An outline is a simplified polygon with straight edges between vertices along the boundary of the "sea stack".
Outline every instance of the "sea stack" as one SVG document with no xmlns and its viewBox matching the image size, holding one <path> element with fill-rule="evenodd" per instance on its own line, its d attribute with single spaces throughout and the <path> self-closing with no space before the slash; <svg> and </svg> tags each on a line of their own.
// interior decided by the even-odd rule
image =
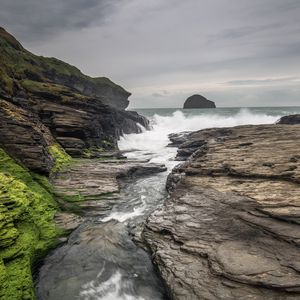
<svg viewBox="0 0 300 300">
<path fill-rule="evenodd" d="M 198 94 L 196 94 L 194 95 L 189 97 L 185 102 L 183 108 L 186 109 L 195 109 L 212 108 L 216 108 L 216 106 L 214 102 L 210 100 L 209 100 L 202 96 Z"/>
</svg>

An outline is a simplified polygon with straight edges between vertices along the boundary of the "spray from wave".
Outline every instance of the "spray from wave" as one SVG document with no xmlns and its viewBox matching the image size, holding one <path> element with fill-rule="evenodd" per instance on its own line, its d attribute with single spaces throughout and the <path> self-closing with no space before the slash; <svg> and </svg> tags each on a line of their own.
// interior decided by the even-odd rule
<svg viewBox="0 0 300 300">
<path fill-rule="evenodd" d="M 281 116 L 268 115 L 264 113 L 253 113 L 247 109 L 241 109 L 240 111 L 230 116 L 226 116 L 217 113 L 185 116 L 182 111 L 176 111 L 170 116 L 163 116 L 156 114 L 151 118 L 152 127 L 152 131 L 146 131 L 141 134 L 136 134 L 126 135 L 119 140 L 119 148 L 124 151 L 128 151 L 139 150 L 140 156 L 136 152 L 128 153 L 127 156 L 131 158 L 149 158 L 151 162 L 165 163 L 175 154 L 176 150 L 171 148 L 166 148 L 166 146 L 169 142 L 168 138 L 168 134 L 172 133 L 176 133 L 184 131 L 193 131 L 207 128 L 220 127 L 229 127 L 250 124 L 271 124 L 276 122 Z"/>
</svg>

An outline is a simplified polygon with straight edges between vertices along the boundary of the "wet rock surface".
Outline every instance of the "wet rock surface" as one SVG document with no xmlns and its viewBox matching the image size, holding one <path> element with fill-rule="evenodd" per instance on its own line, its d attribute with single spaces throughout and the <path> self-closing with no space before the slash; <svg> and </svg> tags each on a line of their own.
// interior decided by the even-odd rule
<svg viewBox="0 0 300 300">
<path fill-rule="evenodd" d="M 77 299 L 105 299 L 105 296 L 115 284 L 116 293 L 112 292 L 113 295 L 130 295 L 143 294 L 146 299 L 163 299 L 164 290 L 156 276 L 150 259 L 145 251 L 135 245 L 128 236 L 127 230 L 122 223 L 116 221 L 112 221 L 103 224 L 93 221 L 85 223 L 72 233 L 67 242 L 53 253 L 48 256 L 40 272 L 39 283 L 37 291 L 37 298 L 42 300 L 51 299 L 55 300 L 60 299 L 70 300 Z M 128 270 L 128 273 L 124 274 L 119 270 Z M 107 291 L 105 288 L 105 282 L 107 282 Z M 153 292 L 153 286 L 157 288 Z M 134 279 L 136 284 L 132 285 Z"/>
<path fill-rule="evenodd" d="M 296 115 L 291 115 L 285 116 L 279 119 L 277 123 L 278 124 L 287 124 L 291 125 L 300 124 L 300 114 L 294 114 Z"/>
<path fill-rule="evenodd" d="M 170 144 L 169 142 L 168 147 L 178 147 L 186 141 L 188 136 L 191 132 L 192 131 L 183 131 L 185 132 L 175 133 L 169 134 L 168 137 L 170 141 Z"/>
<path fill-rule="evenodd" d="M 37 298 L 45 300 L 70 299 L 117 299 L 135 297 L 140 300 L 139 295 L 143 295 L 143 299 L 165 299 L 165 290 L 155 271 L 150 258 L 146 251 L 136 245 L 129 235 L 128 224 L 111 219 L 104 222 L 103 217 L 109 215 L 114 205 L 118 204 L 126 206 L 126 201 L 131 201 L 137 196 L 135 190 L 127 198 L 123 191 L 126 185 L 131 183 L 133 179 L 137 177 L 142 178 L 157 173 L 166 171 L 165 166 L 160 164 L 152 164 L 145 161 L 86 159 L 80 159 L 67 169 L 57 174 L 53 181 L 54 191 L 60 204 L 69 211 L 57 213 L 55 220 L 59 227 L 69 231 L 74 230 L 62 245 L 47 256 L 39 272 L 36 288 Z M 70 212 L 75 207 L 81 216 Z"/>
<path fill-rule="evenodd" d="M 174 299 L 300 299 L 300 266 L 299 244 L 300 232 L 299 228 L 300 204 L 300 159 L 299 155 L 300 139 L 300 125 L 260 125 L 258 126 L 243 126 L 227 129 L 212 129 L 199 131 L 191 134 L 183 147 L 194 148 L 193 153 L 189 159 L 174 169 L 168 180 L 168 188 L 171 194 L 163 206 L 150 216 L 143 231 L 142 237 L 152 252 L 154 261 L 169 290 L 170 296 Z"/>
<path fill-rule="evenodd" d="M 147 161 L 113 160 L 87 159 L 79 159 L 70 167 L 56 175 L 52 180 L 54 191 L 58 201 L 67 208 L 72 204 L 82 209 L 82 213 L 87 216 L 96 215 L 103 215 L 110 211 L 112 206 L 119 198 L 119 194 L 122 183 L 121 179 L 126 179 L 140 177 L 166 171 L 166 166 L 159 164 L 147 163 Z"/>
</svg>

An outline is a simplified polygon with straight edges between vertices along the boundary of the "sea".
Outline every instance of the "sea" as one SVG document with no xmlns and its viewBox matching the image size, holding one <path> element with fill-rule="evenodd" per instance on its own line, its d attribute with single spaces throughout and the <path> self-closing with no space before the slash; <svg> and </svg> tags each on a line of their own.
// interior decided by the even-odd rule
<svg viewBox="0 0 300 300">
<path fill-rule="evenodd" d="M 119 148 L 123 151 L 128 152 L 127 156 L 131 158 L 139 158 L 148 159 L 152 162 L 163 163 L 172 166 L 170 162 L 174 156 L 174 149 L 166 147 L 169 142 L 168 135 L 171 133 L 177 133 L 185 131 L 194 131 L 207 128 L 224 127 L 230 127 L 251 124 L 255 125 L 260 124 L 275 124 L 282 116 L 294 114 L 300 114 L 300 106 L 293 107 L 289 106 L 287 107 L 228 107 L 212 109 L 192 109 L 162 108 L 134 109 L 139 113 L 149 119 L 151 124 L 152 130 L 148 131 L 144 130 L 142 134 L 132 134 L 121 137 L 119 144 Z"/>
</svg>

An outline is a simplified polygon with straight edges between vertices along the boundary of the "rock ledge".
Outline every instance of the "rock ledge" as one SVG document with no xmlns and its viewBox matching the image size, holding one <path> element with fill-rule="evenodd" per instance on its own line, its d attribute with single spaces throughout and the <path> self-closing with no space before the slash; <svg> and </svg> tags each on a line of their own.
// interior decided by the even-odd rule
<svg viewBox="0 0 300 300">
<path fill-rule="evenodd" d="M 232 128 L 203 130 L 189 134 L 189 139 L 183 146 L 195 150 L 189 159 L 174 169 L 168 180 L 168 188 L 171 193 L 164 206 L 152 214 L 148 219 L 142 235 L 144 241 L 151 249 L 155 263 L 168 288 L 171 299 L 300 299 L 300 256 L 299 252 L 300 240 L 300 158 L 299 154 L 300 140 L 300 125 L 262 125 L 258 126 L 243 126 Z"/>
</svg>

